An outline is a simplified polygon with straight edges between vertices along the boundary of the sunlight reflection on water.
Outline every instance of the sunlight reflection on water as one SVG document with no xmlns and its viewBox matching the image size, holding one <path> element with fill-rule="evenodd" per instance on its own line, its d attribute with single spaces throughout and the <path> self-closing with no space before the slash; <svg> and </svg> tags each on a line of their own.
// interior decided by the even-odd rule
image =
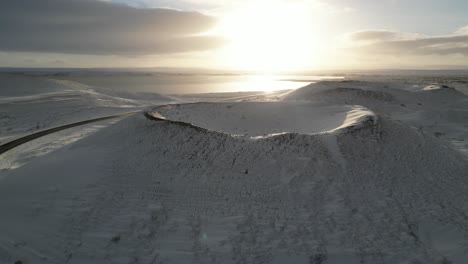
<svg viewBox="0 0 468 264">
<path fill-rule="evenodd" d="M 322 80 L 339 79 L 343 79 L 343 77 L 333 76 L 320 76 L 278 75 L 222 75 L 158 74 L 139 74 L 133 75 L 112 74 L 108 75 L 76 75 L 64 76 L 59 79 L 75 81 L 92 86 L 107 88 L 117 91 L 148 92 L 167 94 L 184 94 L 207 93 L 237 92 L 258 91 L 272 92 L 273 91 L 295 89 L 308 85 L 310 83 Z"/>
<path fill-rule="evenodd" d="M 343 79 L 343 77 L 329 76 L 303 76 L 269 75 L 247 75 L 242 77 L 244 79 L 235 82 L 227 83 L 225 88 L 230 91 L 234 92 L 239 91 L 243 92 L 246 91 L 258 91 L 271 92 L 281 90 L 285 90 L 296 89 L 307 85 L 311 83 L 323 80 L 332 80 Z"/>
</svg>

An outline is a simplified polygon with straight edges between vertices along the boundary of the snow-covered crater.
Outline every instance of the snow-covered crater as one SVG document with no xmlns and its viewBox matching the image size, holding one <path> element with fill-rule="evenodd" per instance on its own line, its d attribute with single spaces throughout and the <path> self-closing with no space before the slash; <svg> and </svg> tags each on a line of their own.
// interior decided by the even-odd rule
<svg viewBox="0 0 468 264">
<path fill-rule="evenodd" d="M 267 136 L 285 133 L 314 134 L 330 132 L 347 131 L 351 129 L 376 124 L 377 116 L 370 110 L 361 106 L 334 106 L 324 105 L 308 102 L 240 102 L 236 103 L 207 103 L 181 104 L 158 106 L 147 111 L 146 115 L 158 120 L 163 120 L 188 124 L 209 130 L 234 135 L 240 135 L 252 137 Z"/>
</svg>

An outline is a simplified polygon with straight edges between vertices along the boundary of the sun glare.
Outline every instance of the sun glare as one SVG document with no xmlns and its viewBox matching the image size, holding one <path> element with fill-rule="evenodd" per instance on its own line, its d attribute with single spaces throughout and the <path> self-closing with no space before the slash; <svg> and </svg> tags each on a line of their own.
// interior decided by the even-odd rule
<svg viewBox="0 0 468 264">
<path fill-rule="evenodd" d="M 225 16 L 218 28 L 219 32 L 228 39 L 229 43 L 223 52 L 223 60 L 233 67 L 248 70 L 262 71 L 299 70 L 316 63 L 319 59 L 317 48 L 320 41 L 320 33 L 318 29 L 318 17 L 310 12 L 309 2 L 299 1 L 253 1 L 244 6 L 238 8 Z"/>
</svg>

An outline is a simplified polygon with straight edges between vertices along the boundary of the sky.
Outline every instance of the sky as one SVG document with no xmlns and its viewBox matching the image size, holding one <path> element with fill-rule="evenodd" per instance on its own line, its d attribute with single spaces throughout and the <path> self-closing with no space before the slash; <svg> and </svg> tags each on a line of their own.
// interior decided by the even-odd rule
<svg viewBox="0 0 468 264">
<path fill-rule="evenodd" d="M 255 71 L 264 72 L 287 71 L 370 69 L 468 69 L 468 1 L 463 0 L 238 0 L 20 0 L 0 2 L 0 67 L 126 67 L 173 67 Z"/>
</svg>

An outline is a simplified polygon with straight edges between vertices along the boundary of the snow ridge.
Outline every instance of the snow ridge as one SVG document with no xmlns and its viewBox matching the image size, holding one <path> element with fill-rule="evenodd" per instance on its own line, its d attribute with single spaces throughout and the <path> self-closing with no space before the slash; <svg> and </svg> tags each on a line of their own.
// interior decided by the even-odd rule
<svg viewBox="0 0 468 264">
<path fill-rule="evenodd" d="M 158 106 L 145 111 L 145 116 L 151 120 L 171 122 L 186 126 L 191 126 L 195 128 L 215 131 L 235 136 L 258 139 L 286 134 L 297 134 L 312 135 L 326 133 L 345 133 L 368 126 L 376 126 L 378 118 L 376 114 L 362 106 L 328 106 L 305 103 L 261 102 L 249 103 L 200 103 L 177 105 L 179 104 Z"/>
</svg>

